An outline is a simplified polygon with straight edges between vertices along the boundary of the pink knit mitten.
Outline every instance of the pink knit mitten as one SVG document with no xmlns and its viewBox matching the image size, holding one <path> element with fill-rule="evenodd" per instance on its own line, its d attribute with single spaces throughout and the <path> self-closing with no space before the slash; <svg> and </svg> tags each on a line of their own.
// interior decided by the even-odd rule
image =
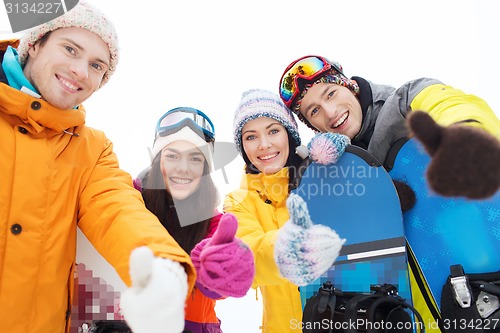
<svg viewBox="0 0 500 333">
<path fill-rule="evenodd" d="M 237 229 L 237 221 L 234 215 L 227 213 L 221 218 L 218 228 L 212 238 L 204 240 L 197 244 L 191 252 L 191 258 L 197 272 L 198 278 L 198 282 L 208 289 L 217 293 L 223 296 L 240 297 L 244 296 L 251 286 L 255 272 L 253 255 L 249 247 L 240 240 L 234 237 Z"/>
</svg>

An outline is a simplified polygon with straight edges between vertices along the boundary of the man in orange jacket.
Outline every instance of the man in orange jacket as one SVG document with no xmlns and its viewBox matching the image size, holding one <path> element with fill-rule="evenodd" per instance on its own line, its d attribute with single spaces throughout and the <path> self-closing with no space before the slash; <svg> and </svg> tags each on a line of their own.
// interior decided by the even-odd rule
<svg viewBox="0 0 500 333">
<path fill-rule="evenodd" d="M 2 331 L 13 333 L 69 332 L 69 319 L 76 254 L 77 225 L 97 250 L 115 269 L 129 288 L 123 293 L 121 308 L 130 327 L 137 333 L 171 332 L 178 333 L 183 330 L 185 297 L 194 285 L 195 271 L 189 257 L 144 205 L 140 193 L 133 188 L 131 176 L 120 169 L 112 144 L 103 132 L 85 126 L 85 110 L 81 104 L 108 81 L 118 62 L 118 45 L 116 32 L 111 22 L 95 8 L 82 1 L 65 14 L 32 29 L 23 36 L 17 49 L 17 43 L 0 42 L 0 134 L 0 172 L 2 179 L 0 190 L 0 319 Z"/>
</svg>

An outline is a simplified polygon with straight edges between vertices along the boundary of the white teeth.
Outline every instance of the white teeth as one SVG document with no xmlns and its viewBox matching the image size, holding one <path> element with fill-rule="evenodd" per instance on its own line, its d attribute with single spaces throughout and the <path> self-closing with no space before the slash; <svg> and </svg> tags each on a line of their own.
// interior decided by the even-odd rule
<svg viewBox="0 0 500 333">
<path fill-rule="evenodd" d="M 66 81 L 61 78 L 59 78 L 61 83 L 70 89 L 75 91 L 79 89 L 78 87 L 73 85 L 70 83 Z"/>
<path fill-rule="evenodd" d="M 263 156 L 259 157 L 259 159 L 263 160 L 267 160 L 273 158 L 279 154 L 277 153 L 275 153 L 275 154 Z"/>
<path fill-rule="evenodd" d="M 181 178 L 177 178 L 171 177 L 170 179 L 173 183 L 182 184 L 187 184 L 193 181 L 190 179 Z"/>
<path fill-rule="evenodd" d="M 348 115 L 348 113 L 345 113 L 333 126 L 334 128 L 338 127 L 347 119 Z"/>
</svg>

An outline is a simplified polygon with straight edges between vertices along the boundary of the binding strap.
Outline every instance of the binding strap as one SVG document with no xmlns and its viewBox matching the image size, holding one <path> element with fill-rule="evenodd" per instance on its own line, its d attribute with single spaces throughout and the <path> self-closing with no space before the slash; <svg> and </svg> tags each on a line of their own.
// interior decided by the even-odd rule
<svg viewBox="0 0 500 333">
<path fill-rule="evenodd" d="M 421 315 L 416 309 L 402 298 L 398 296 L 389 296 L 381 294 L 372 294 L 368 295 L 364 294 L 355 296 L 347 302 L 345 310 L 345 319 L 348 324 L 345 333 L 359 333 L 359 327 L 355 327 L 358 323 L 357 313 L 362 303 L 371 299 L 375 299 L 366 310 L 367 322 L 375 323 L 376 312 L 378 308 L 384 304 L 389 304 L 393 306 L 384 322 L 389 322 L 396 323 L 405 321 L 408 322 L 413 322 L 413 321 L 409 313 L 404 310 L 408 309 L 413 313 L 420 325 L 418 332 L 425 333 L 425 324 Z M 375 325 L 369 325 L 365 328 L 367 333 L 371 333 L 376 332 Z M 413 325 L 409 328 L 400 328 L 398 332 L 413 332 Z M 393 320 L 387 320 L 392 316 L 398 316 Z M 394 313 L 398 310 L 398 314 Z M 392 327 L 392 329 L 396 329 L 396 327 Z"/>
<path fill-rule="evenodd" d="M 365 294 L 361 294 L 353 297 L 348 301 L 345 307 L 345 320 L 347 323 L 347 328 L 345 329 L 345 333 L 358 333 L 359 330 L 352 328 L 356 326 L 357 320 L 357 313 L 359 309 L 359 305 L 363 302 L 373 298 L 377 298 L 381 295 L 368 294 L 370 295 Z"/>
</svg>

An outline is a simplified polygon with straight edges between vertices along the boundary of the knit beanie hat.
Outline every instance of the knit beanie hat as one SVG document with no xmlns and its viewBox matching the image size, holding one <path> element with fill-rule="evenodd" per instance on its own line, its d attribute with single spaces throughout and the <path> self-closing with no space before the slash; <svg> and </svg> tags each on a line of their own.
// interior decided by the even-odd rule
<svg viewBox="0 0 500 333">
<path fill-rule="evenodd" d="M 201 133 L 197 133 L 187 126 L 184 126 L 174 133 L 162 136 L 158 134 L 153 144 L 152 153 L 153 160 L 157 154 L 161 152 L 164 147 L 175 141 L 185 141 L 191 143 L 195 146 L 199 148 L 206 160 L 209 167 L 210 173 L 213 169 L 213 153 L 214 147 L 212 143 L 208 143 L 202 138 L 203 134 Z"/>
<path fill-rule="evenodd" d="M 355 80 L 351 79 L 344 75 L 342 66 L 336 62 L 330 61 L 333 65 L 330 71 L 310 82 L 304 84 L 298 89 L 303 88 L 300 94 L 297 98 L 294 104 L 291 108 L 300 120 L 310 128 L 316 131 L 318 130 L 309 123 L 307 119 L 300 113 L 300 106 L 303 98 L 306 94 L 309 88 L 315 84 L 322 83 L 332 83 L 340 85 L 345 87 L 352 91 L 356 96 L 359 92 L 359 86 Z M 336 70 L 335 67 L 341 70 L 339 71 Z"/>
<path fill-rule="evenodd" d="M 245 91 L 242 95 L 241 100 L 239 105 L 235 112 L 234 123 L 234 141 L 239 152 L 242 153 L 241 149 L 242 141 L 242 129 L 248 121 L 261 117 L 266 117 L 274 119 L 282 124 L 293 138 L 297 146 L 300 146 L 301 142 L 298 131 L 298 127 L 291 111 L 284 104 L 278 95 L 266 90 L 258 89 L 252 89 Z"/>
<path fill-rule="evenodd" d="M 105 17 L 103 13 L 91 5 L 83 1 L 79 1 L 78 4 L 66 13 L 50 21 L 32 28 L 21 38 L 18 50 L 19 61 L 23 67 L 28 57 L 28 50 L 40 39 L 49 32 L 62 28 L 75 27 L 85 29 L 96 34 L 107 44 L 110 54 L 110 62 L 108 70 L 104 75 L 100 87 L 106 83 L 114 72 L 119 59 L 118 40 L 116 31 L 111 21 Z"/>
</svg>

